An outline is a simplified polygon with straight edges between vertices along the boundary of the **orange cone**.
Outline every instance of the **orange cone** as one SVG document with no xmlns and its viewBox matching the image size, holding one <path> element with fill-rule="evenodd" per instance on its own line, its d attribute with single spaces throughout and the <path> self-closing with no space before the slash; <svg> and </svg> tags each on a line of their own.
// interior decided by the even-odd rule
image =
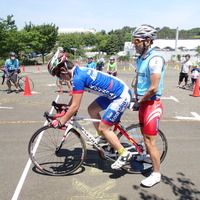
<svg viewBox="0 0 200 200">
<path fill-rule="evenodd" d="M 193 94 L 189 96 L 197 97 L 200 97 L 199 86 L 199 78 L 197 78 L 196 81 L 193 93 Z"/>
<path fill-rule="evenodd" d="M 25 68 L 23 64 L 22 68 L 22 72 L 25 72 Z"/>
<path fill-rule="evenodd" d="M 40 67 L 38 66 L 37 70 L 38 68 L 38 71 L 40 71 Z"/>
<path fill-rule="evenodd" d="M 30 90 L 30 88 L 28 76 L 26 76 L 24 90 L 24 94 L 21 96 L 32 96 L 33 95 Z"/>
</svg>

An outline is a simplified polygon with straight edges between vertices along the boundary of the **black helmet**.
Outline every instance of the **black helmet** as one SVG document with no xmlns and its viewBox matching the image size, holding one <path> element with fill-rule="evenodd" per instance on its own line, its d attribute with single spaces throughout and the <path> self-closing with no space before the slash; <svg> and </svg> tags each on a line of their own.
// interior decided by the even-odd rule
<svg viewBox="0 0 200 200">
<path fill-rule="evenodd" d="M 186 54 L 185 57 L 189 57 L 190 59 L 190 55 L 188 54 Z"/>
<path fill-rule="evenodd" d="M 11 52 L 10 51 L 9 56 L 15 56 L 15 52 Z"/>
</svg>

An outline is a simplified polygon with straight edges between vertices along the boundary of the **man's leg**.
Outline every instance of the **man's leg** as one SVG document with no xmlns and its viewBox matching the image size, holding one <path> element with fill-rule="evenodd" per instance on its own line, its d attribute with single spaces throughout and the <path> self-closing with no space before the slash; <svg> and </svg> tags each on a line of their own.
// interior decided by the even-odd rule
<svg viewBox="0 0 200 200">
<path fill-rule="evenodd" d="M 155 144 L 156 136 L 152 136 L 146 135 L 144 133 L 143 137 L 144 135 L 145 146 L 146 144 L 147 151 L 151 158 L 153 166 L 153 171 L 155 172 L 159 172 L 160 174 L 160 155 L 158 150 Z"/>
<path fill-rule="evenodd" d="M 8 91 L 7 92 L 8 94 L 12 92 L 11 89 L 11 85 L 10 78 L 6 78 L 6 83 L 8 87 Z"/>
</svg>

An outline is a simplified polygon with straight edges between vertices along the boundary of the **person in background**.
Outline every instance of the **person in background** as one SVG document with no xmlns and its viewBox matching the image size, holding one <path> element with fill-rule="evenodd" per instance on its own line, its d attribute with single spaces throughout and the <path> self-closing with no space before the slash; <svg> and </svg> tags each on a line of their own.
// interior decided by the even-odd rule
<svg viewBox="0 0 200 200">
<path fill-rule="evenodd" d="M 115 58 L 116 57 L 112 56 L 111 55 L 109 63 L 107 65 L 107 73 L 113 76 L 117 76 L 117 63 L 115 62 Z"/>
<path fill-rule="evenodd" d="M 86 65 L 87 68 L 96 69 L 96 64 L 93 60 L 93 57 L 88 57 L 88 63 Z"/>
<path fill-rule="evenodd" d="M 178 83 L 177 88 L 179 88 L 181 83 L 182 83 L 183 80 L 183 78 L 185 83 L 183 87 L 185 89 L 187 85 L 189 74 L 191 70 L 192 64 L 192 62 L 190 60 L 190 55 L 188 54 L 186 55 L 185 56 L 185 60 L 182 64 L 181 70 L 179 75 L 179 79 Z"/>
<path fill-rule="evenodd" d="M 149 26 L 139 26 L 133 33 L 133 42 L 137 53 L 140 54 L 136 62 L 137 73 L 136 88 L 136 101 L 132 109 L 140 111 L 138 113 L 139 123 L 143 125 L 141 130 L 144 138 L 145 144 L 148 154 L 144 155 L 139 155 L 135 158 L 139 163 L 140 161 L 150 163 L 153 165 L 153 171 L 150 176 L 141 181 L 141 185 L 147 187 L 151 187 L 157 183 L 161 182 L 160 161 L 160 155 L 158 150 L 156 146 L 156 136 L 158 132 L 159 122 L 163 112 L 163 108 L 161 98 L 163 87 L 163 80 L 165 68 L 165 63 L 164 58 L 157 53 L 155 49 L 151 47 L 152 44 L 157 35 L 157 30 L 156 30 Z"/>
<path fill-rule="evenodd" d="M 16 56 L 15 52 L 10 52 L 9 55 L 9 60 L 8 58 L 5 62 L 6 81 L 8 88 L 7 94 L 8 92 L 8 94 L 12 92 L 11 87 L 11 81 L 13 82 L 16 88 L 16 93 L 19 93 L 18 82 L 17 84 L 18 73 L 20 72 L 19 69 L 19 63 L 18 58 L 17 60 L 15 56 Z"/>
<path fill-rule="evenodd" d="M 103 71 L 104 65 L 105 65 L 104 58 L 102 58 L 98 60 L 96 64 L 96 69 L 100 71 Z"/>
<path fill-rule="evenodd" d="M 71 89 L 71 85 L 70 81 L 66 80 L 64 80 L 58 77 L 58 86 L 60 90 L 59 93 L 62 94 L 63 94 L 63 83 L 67 85 L 70 93 Z M 61 55 L 65 57 L 67 60 L 68 56 L 65 52 L 64 54 L 64 50 L 63 47 L 58 47 L 59 50 Z"/>
<path fill-rule="evenodd" d="M 194 88 L 196 81 L 199 77 L 200 71 L 200 69 L 197 68 L 197 65 L 193 65 L 191 72 L 191 83 L 192 81 L 191 89 L 194 90 Z"/>
</svg>

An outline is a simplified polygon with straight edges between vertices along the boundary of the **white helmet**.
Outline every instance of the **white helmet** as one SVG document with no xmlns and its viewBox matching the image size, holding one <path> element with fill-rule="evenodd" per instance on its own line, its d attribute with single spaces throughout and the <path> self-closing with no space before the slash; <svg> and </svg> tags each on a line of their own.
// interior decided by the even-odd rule
<svg viewBox="0 0 200 200">
<path fill-rule="evenodd" d="M 138 38 L 150 38 L 152 40 L 156 39 L 157 35 L 157 30 L 156 30 L 149 26 L 141 26 L 137 28 L 136 28 L 132 35 L 133 37 Z"/>
<path fill-rule="evenodd" d="M 47 65 L 47 68 L 49 72 L 52 76 L 56 76 L 54 75 L 58 74 L 59 71 L 61 66 L 62 66 L 61 64 L 65 65 L 63 63 L 67 61 L 67 54 L 63 53 L 61 47 L 58 47 L 57 51 L 56 52 L 53 56 L 49 61 Z"/>
</svg>

